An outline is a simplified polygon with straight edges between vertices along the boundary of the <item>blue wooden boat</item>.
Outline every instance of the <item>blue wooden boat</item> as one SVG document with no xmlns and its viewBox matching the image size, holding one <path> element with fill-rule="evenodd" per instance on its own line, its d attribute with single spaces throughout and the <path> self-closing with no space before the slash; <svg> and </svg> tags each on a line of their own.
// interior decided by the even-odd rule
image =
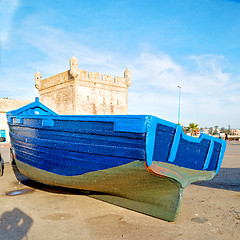
<svg viewBox="0 0 240 240">
<path fill-rule="evenodd" d="M 183 189 L 193 182 L 203 180 L 210 180 L 217 174 L 220 168 L 226 146 L 226 141 L 203 134 L 197 139 L 184 134 L 181 126 L 149 115 L 96 116 L 82 116 L 58 115 L 54 112 L 39 102 L 37 97 L 36 101 L 24 107 L 7 113 L 7 117 L 9 126 L 12 150 L 18 168 L 22 174 L 34 180 L 45 184 L 101 192 L 97 194 L 92 194 L 93 197 L 149 215 L 169 221 L 174 221 L 179 211 Z"/>
</svg>

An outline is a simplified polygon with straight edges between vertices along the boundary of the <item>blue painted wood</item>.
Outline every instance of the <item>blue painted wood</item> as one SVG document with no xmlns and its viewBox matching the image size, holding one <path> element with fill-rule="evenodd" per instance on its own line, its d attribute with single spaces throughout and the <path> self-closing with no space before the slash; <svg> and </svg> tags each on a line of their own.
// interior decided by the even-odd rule
<svg viewBox="0 0 240 240">
<path fill-rule="evenodd" d="M 66 150 L 60 149 L 53 149 L 46 147 L 39 146 L 41 147 L 36 148 L 36 146 L 28 143 L 21 144 L 23 143 L 17 140 L 14 145 L 15 153 L 19 160 L 25 163 L 38 168 L 44 170 L 61 175 L 66 176 L 71 176 L 80 175 L 88 172 L 101 170 L 119 166 L 135 161 L 134 160 L 126 157 L 124 158 L 113 156 L 105 156 L 97 154 L 84 153 L 78 152 L 70 152 Z"/>
<path fill-rule="evenodd" d="M 156 138 L 154 150 L 153 161 L 166 162 L 168 161 L 168 155 L 169 157 L 171 147 L 173 142 L 175 131 L 175 130 L 174 126 L 169 126 L 161 124 L 159 124 L 157 125 Z"/>
<path fill-rule="evenodd" d="M 195 170 L 214 171 L 218 172 L 219 170 L 226 146 L 225 141 L 203 134 L 198 138 L 191 137 L 184 134 L 181 126 L 149 115 L 96 116 L 60 116 L 36 100 L 35 102 L 16 110 L 7 113 L 7 117 L 10 129 L 10 135 L 13 146 L 18 159 L 23 162 L 32 166 L 57 174 L 71 176 L 118 166 L 137 160 L 146 161 L 147 166 L 151 166 L 153 161 L 165 162 L 170 164 Z"/>
<path fill-rule="evenodd" d="M 209 165 L 211 158 L 214 148 L 214 142 L 212 139 L 210 142 L 210 146 L 208 150 L 207 157 L 206 157 L 204 165 L 203 170 L 206 170 L 209 166 Z"/>
<path fill-rule="evenodd" d="M 23 123 L 23 119 L 21 118 L 16 118 L 15 122 L 16 120 L 16 123 L 21 124 Z"/>
<path fill-rule="evenodd" d="M 51 119 L 43 119 L 42 122 L 42 126 L 45 127 L 45 126 L 48 127 L 53 127 L 54 125 L 54 121 Z"/>
<path fill-rule="evenodd" d="M 146 131 L 146 122 L 144 118 L 141 119 L 141 121 L 133 121 L 133 119 L 129 118 L 121 119 L 121 118 L 114 122 L 114 131 L 124 132 L 135 133 L 145 133 Z"/>
<path fill-rule="evenodd" d="M 170 162 L 174 162 L 176 158 L 176 156 L 179 146 L 182 133 L 182 128 L 179 124 L 178 126 L 177 124 L 174 137 L 170 152 L 170 154 L 168 160 Z"/>
<path fill-rule="evenodd" d="M 147 126 L 146 143 L 146 160 L 147 166 L 151 166 L 153 157 L 155 144 L 156 138 L 156 137 L 157 119 L 154 117 L 148 117 L 147 122 Z"/>
<path fill-rule="evenodd" d="M 181 167 L 186 167 L 197 170 L 203 170 L 204 163 L 206 158 L 209 146 L 209 141 L 205 139 L 204 139 L 199 143 L 190 142 L 187 140 L 181 137 L 179 145 L 179 148 L 176 155 L 176 160 L 175 158 L 174 164 Z"/>
<path fill-rule="evenodd" d="M 0 133 L 0 137 L 2 137 L 6 138 L 6 131 L 5 130 L 1 130 Z"/>
<path fill-rule="evenodd" d="M 226 141 L 223 141 L 221 145 L 221 148 L 219 156 L 216 170 L 216 174 L 219 172 L 222 162 L 226 148 Z"/>
<path fill-rule="evenodd" d="M 10 115 L 44 115 L 53 115 L 53 116 L 57 115 L 57 114 L 47 107 L 41 103 L 39 102 L 39 98 L 35 98 L 35 102 L 31 103 L 16 110 L 11 111 L 7 113 L 8 117 Z"/>
<path fill-rule="evenodd" d="M 223 155 L 219 152 L 225 152 L 225 141 L 203 134 L 198 138 L 191 137 L 184 134 L 182 128 L 178 125 L 174 125 L 176 126 L 167 131 L 167 130 L 163 128 L 165 126 L 158 126 L 159 131 L 156 132 L 156 138 L 154 154 L 153 159 L 154 161 L 169 162 L 175 165 L 196 170 L 216 171 L 218 162 L 222 161 Z"/>
</svg>

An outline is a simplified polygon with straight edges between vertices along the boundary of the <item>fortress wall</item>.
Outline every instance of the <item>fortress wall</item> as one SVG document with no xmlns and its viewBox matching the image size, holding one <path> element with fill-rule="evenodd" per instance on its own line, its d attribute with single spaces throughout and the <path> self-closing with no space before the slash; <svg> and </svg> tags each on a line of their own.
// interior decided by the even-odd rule
<svg viewBox="0 0 240 240">
<path fill-rule="evenodd" d="M 66 71 L 64 72 L 51 77 L 44 79 L 40 81 L 39 89 L 42 90 L 50 88 L 56 86 L 60 85 L 68 81 L 69 81 L 73 80 L 69 72 L 70 71 Z"/>
<path fill-rule="evenodd" d="M 78 69 L 78 61 L 74 56 L 70 60 L 70 70 L 56 75 L 49 78 L 43 79 L 39 71 L 35 75 L 35 84 L 39 92 L 40 101 L 54 111 L 59 114 L 105 114 L 109 115 L 116 114 L 127 114 L 128 110 L 128 88 L 131 83 L 131 73 L 127 68 L 124 73 L 124 77 L 116 77 L 106 74 L 101 75 L 99 72 L 88 72 L 85 70 Z"/>
<path fill-rule="evenodd" d="M 27 100 L 23 100 L 7 99 L 0 99 L 0 112 L 6 113 L 6 112 L 17 109 L 31 103 L 32 102 Z"/>
<path fill-rule="evenodd" d="M 62 84 L 61 87 L 53 87 L 50 89 L 46 89 L 40 93 L 40 102 L 41 102 L 55 112 L 61 115 L 70 115 L 74 114 L 74 103 L 73 99 L 74 91 L 74 85 L 72 84 Z"/>
</svg>

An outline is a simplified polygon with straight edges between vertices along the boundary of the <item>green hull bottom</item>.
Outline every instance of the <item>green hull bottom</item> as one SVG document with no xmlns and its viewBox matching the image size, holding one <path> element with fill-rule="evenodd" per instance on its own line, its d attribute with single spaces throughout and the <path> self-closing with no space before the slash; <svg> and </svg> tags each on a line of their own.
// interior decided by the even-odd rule
<svg viewBox="0 0 240 240">
<path fill-rule="evenodd" d="M 116 196 L 110 195 L 100 195 L 92 194 L 88 195 L 88 196 L 125 208 L 141 213 L 168 221 L 175 221 L 179 211 L 182 194 L 182 188 L 173 187 L 165 186 L 159 186 L 163 189 L 159 189 L 153 193 L 155 196 L 150 195 L 145 203 L 142 198 L 147 194 L 153 194 L 152 191 L 144 190 L 136 196 L 130 197 L 131 196 L 123 197 Z M 166 181 L 163 185 L 169 184 Z"/>
<path fill-rule="evenodd" d="M 169 221 L 174 221 L 178 214 L 182 197 L 183 188 L 184 188 L 192 182 L 200 180 L 207 180 L 212 179 L 215 173 L 214 172 L 200 171 L 188 169 L 165 163 L 155 162 L 149 167 L 142 161 L 137 161 L 117 167 L 91 172 L 76 176 L 65 176 L 59 175 L 35 168 L 16 160 L 17 167 L 22 174 L 29 178 L 41 183 L 53 186 L 58 186 L 98 192 L 96 193 L 87 195 L 100 200 L 101 200 L 142 213 Z"/>
<path fill-rule="evenodd" d="M 94 194 L 89 196 L 132 210 L 169 221 L 174 221 L 179 211 L 183 188 L 175 181 L 169 178 L 161 177 L 152 174 L 147 171 L 142 161 L 137 161 L 121 166 L 109 169 L 86 173 L 78 176 L 63 176 L 47 172 L 28 165 L 16 160 L 17 167 L 22 174 L 38 182 L 49 185 L 66 187 L 99 192 L 99 194 Z"/>
</svg>

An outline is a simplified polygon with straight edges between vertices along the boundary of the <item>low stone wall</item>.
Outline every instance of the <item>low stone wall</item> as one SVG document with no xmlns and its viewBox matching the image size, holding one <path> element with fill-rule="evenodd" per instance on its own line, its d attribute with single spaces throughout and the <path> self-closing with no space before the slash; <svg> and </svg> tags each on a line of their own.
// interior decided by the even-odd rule
<svg viewBox="0 0 240 240">
<path fill-rule="evenodd" d="M 9 111 L 17 109 L 28 104 L 32 102 L 32 101 L 27 100 L 23 100 L 7 99 L 0 99 L 0 111 L 1 113 L 5 113 Z"/>
</svg>

